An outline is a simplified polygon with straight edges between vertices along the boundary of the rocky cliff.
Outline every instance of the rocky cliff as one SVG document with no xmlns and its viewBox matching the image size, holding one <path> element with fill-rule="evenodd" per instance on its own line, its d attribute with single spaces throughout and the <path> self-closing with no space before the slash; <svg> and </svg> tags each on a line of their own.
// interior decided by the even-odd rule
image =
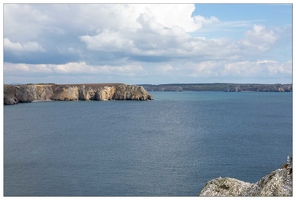
<svg viewBox="0 0 296 200">
<path fill-rule="evenodd" d="M 281 169 L 278 169 L 265 176 L 260 180 L 254 184 L 227 177 L 223 178 L 219 177 L 208 182 L 206 184 L 198 196 L 292 196 L 292 189 L 293 191 L 292 182 L 292 161 L 288 161 L 288 163 L 284 165 Z"/>
<path fill-rule="evenodd" d="M 30 102 L 37 100 L 44 100 L 65 101 L 88 100 L 96 100 L 100 101 L 115 100 L 153 100 L 152 95 L 148 94 L 146 90 L 141 86 L 121 84 L 70 84 L 66 85 L 48 84 L 29 84 L 25 85 L 4 85 L 4 105 L 10 105 L 19 103 Z"/>
</svg>

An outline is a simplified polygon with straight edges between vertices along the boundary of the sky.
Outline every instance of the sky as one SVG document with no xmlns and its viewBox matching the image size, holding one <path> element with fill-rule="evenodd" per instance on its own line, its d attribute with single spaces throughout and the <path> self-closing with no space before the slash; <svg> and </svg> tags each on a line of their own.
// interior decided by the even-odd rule
<svg viewBox="0 0 296 200">
<path fill-rule="evenodd" d="M 3 4 L 3 27 L 3 80 L 5 84 L 18 83 L 98 83 L 116 82 L 131 84 L 197 83 L 292 83 L 292 4 L 224 4 L 188 4 L 101 4 Z"/>
</svg>

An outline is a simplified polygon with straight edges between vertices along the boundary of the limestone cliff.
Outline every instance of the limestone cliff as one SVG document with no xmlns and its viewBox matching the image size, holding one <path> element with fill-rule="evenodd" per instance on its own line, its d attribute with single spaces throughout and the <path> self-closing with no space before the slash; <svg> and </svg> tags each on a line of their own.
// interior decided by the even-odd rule
<svg viewBox="0 0 296 200">
<path fill-rule="evenodd" d="M 29 84 L 25 85 L 4 85 L 4 104 L 7 105 L 17 104 L 18 103 L 31 102 L 35 100 L 47 100 L 62 101 L 91 100 L 105 101 L 110 100 L 153 100 L 153 97 L 141 86 L 121 84 L 70 84 L 66 85 L 46 84 Z"/>
<path fill-rule="evenodd" d="M 7 105 L 15 104 L 20 103 L 31 102 L 35 100 L 50 100 L 51 97 L 53 93 L 51 85 L 19 85 L 15 86 L 9 85 L 4 85 L 4 104 Z"/>
<path fill-rule="evenodd" d="M 292 188 L 293 190 L 292 183 L 292 161 L 288 161 L 288 163 L 284 165 L 281 169 L 278 169 L 265 176 L 257 182 L 253 184 L 246 182 L 241 181 L 236 179 L 227 177 L 223 178 L 219 177 L 208 182 L 206 184 L 198 196 L 292 196 Z"/>
<path fill-rule="evenodd" d="M 101 101 L 113 100 L 114 94 L 116 90 L 117 89 L 113 86 L 111 87 L 105 86 L 102 88 L 97 89 L 96 95 L 95 96 L 95 100 L 103 100 Z M 119 100 L 118 98 L 117 100 Z"/>
<path fill-rule="evenodd" d="M 78 98 L 81 100 L 95 100 L 95 96 L 96 92 L 95 89 L 94 89 L 90 87 L 86 87 L 85 85 L 81 85 L 83 86 L 80 86 L 78 92 L 79 92 L 78 96 L 79 94 Z"/>
<path fill-rule="evenodd" d="M 12 86 L 4 85 L 4 105 L 9 105 L 16 104 L 18 103 L 18 99 L 16 97 L 16 87 Z"/>
<path fill-rule="evenodd" d="M 151 99 L 151 94 L 150 96 L 142 86 L 128 85 L 119 85 L 116 89 L 115 93 L 114 94 L 114 99 L 125 100 L 144 100 Z"/>
<path fill-rule="evenodd" d="M 51 100 L 60 101 L 74 101 L 80 99 L 78 98 L 79 96 L 78 87 L 76 86 L 71 86 L 65 85 L 67 86 L 58 85 L 54 85 L 52 86 L 53 90 L 53 95 L 51 96 Z"/>
</svg>

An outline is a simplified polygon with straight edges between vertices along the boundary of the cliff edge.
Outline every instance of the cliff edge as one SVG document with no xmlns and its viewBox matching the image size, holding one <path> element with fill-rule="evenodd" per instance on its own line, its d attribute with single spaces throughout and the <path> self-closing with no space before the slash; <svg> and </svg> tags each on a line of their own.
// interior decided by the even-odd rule
<svg viewBox="0 0 296 200">
<path fill-rule="evenodd" d="M 153 100 L 153 96 L 148 93 L 142 86 L 122 84 L 63 84 L 59 85 L 55 84 L 28 84 L 24 85 L 4 85 L 4 105 L 11 105 L 21 103 L 36 101 L 36 100 L 43 101 L 51 100 L 56 101 L 60 101 L 95 100 L 99 101 L 118 100 Z"/>
<path fill-rule="evenodd" d="M 292 181 L 293 176 L 292 173 L 292 162 L 291 160 L 281 168 L 276 170 L 265 176 L 260 180 L 254 184 L 227 177 L 223 178 L 220 177 L 212 180 L 208 181 L 198 196 L 292 196 L 293 192 Z"/>
</svg>

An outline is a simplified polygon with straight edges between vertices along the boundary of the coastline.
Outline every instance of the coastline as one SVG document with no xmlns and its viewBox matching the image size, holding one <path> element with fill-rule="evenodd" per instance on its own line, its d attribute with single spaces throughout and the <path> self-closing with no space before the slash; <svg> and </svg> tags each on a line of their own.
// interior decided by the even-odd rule
<svg viewBox="0 0 296 200">
<path fill-rule="evenodd" d="M 40 84 L 34 84 L 12 85 L 8 85 L 4 84 L 4 105 L 11 105 L 20 103 L 24 103 L 44 101 L 76 101 L 80 100 L 87 101 L 93 100 L 98 101 L 121 100 L 137 100 L 141 101 L 154 100 L 153 96 L 148 93 L 142 86 L 134 85 L 120 84 L 122 83 L 114 84 L 116 83 L 108 84 L 60 84 L 62 85 L 54 84 L 49 84 L 44 83 Z"/>
</svg>

